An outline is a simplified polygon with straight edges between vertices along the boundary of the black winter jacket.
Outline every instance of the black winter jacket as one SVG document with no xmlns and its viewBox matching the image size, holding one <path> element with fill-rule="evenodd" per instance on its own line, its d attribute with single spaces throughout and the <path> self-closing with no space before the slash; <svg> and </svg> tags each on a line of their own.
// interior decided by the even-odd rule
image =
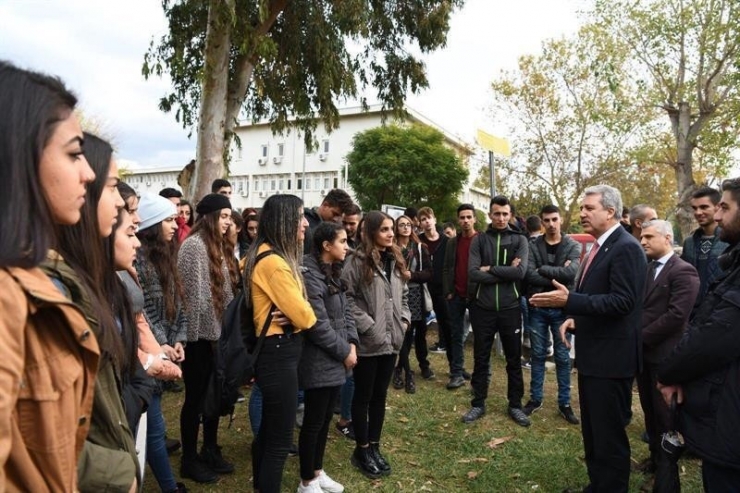
<svg viewBox="0 0 740 493">
<path fill-rule="evenodd" d="M 705 460 L 723 467 L 740 469 L 740 324 L 740 245 L 736 245 L 720 259 L 720 264 L 729 266 L 712 284 L 679 343 L 668 358 L 659 367 L 657 380 L 666 385 L 681 384 L 684 391 L 684 402 L 680 407 L 680 427 L 688 447 Z"/>
<path fill-rule="evenodd" d="M 327 278 L 314 255 L 305 255 L 302 270 L 304 282 L 309 301 L 316 315 L 317 323 L 311 330 L 305 331 L 304 343 L 298 370 L 300 388 L 307 389 L 340 386 L 345 382 L 347 375 L 343 362 L 350 352 L 350 343 L 358 346 L 358 338 L 354 320 L 345 293 L 338 276 Z"/>
<path fill-rule="evenodd" d="M 529 253 L 528 241 L 524 235 L 510 227 L 500 231 L 489 226 L 485 233 L 476 235 L 473 239 L 470 248 L 468 268 L 468 297 L 480 307 L 489 310 L 500 311 L 519 307 L 519 295 L 517 283 L 525 278 L 527 270 Z M 518 266 L 511 266 L 514 258 L 520 258 Z M 480 266 L 490 266 L 490 270 L 485 272 L 480 270 Z"/>
<path fill-rule="evenodd" d="M 552 280 L 556 280 L 571 290 L 574 286 L 574 281 L 580 265 L 580 259 L 581 247 L 579 242 L 567 235 L 563 235 L 555 256 L 555 265 L 547 265 L 547 245 L 545 241 L 545 235 L 541 235 L 534 240 L 529 242 L 529 257 L 526 280 L 527 292 L 528 297 L 536 293 L 554 290 Z M 566 262 L 571 262 L 566 266 Z"/>
</svg>

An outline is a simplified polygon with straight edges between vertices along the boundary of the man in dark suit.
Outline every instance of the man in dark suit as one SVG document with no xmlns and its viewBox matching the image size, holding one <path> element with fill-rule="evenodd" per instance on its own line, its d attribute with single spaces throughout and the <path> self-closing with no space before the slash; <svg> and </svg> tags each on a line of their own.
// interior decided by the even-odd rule
<svg viewBox="0 0 740 493">
<path fill-rule="evenodd" d="M 563 285 L 553 280 L 555 290 L 534 295 L 529 299 L 532 305 L 538 307 L 563 307 L 568 317 L 560 328 L 561 338 L 567 346 L 566 331 L 574 331 L 576 335 L 579 395 L 583 441 L 590 484 L 583 492 L 628 492 L 630 465 L 630 448 L 625 426 L 629 419 L 632 381 L 641 367 L 640 318 L 646 271 L 645 256 L 637 240 L 621 227 L 619 221 L 622 208 L 621 193 L 616 189 L 605 184 L 586 188 L 580 209 L 580 220 L 584 231 L 594 236 L 596 240 L 576 279 L 574 291 L 570 291 Z"/>
<path fill-rule="evenodd" d="M 672 246 L 673 236 L 671 223 L 661 220 L 653 220 L 642 224 L 641 243 L 648 259 L 652 261 L 648 266 L 645 286 L 642 316 L 643 369 L 637 378 L 640 399 L 645 418 L 645 423 L 650 441 L 650 457 L 640 465 L 643 472 L 653 472 L 657 469 L 672 469 L 672 474 L 657 471 L 654 491 L 677 491 L 677 484 L 671 485 L 657 483 L 668 478 L 678 479 L 677 462 L 666 459 L 660 445 L 663 433 L 674 429 L 669 410 L 657 386 L 657 369 L 660 362 L 669 355 L 681 338 L 686 327 L 699 290 L 700 283 L 698 273 L 694 267 L 674 254 Z"/>
</svg>

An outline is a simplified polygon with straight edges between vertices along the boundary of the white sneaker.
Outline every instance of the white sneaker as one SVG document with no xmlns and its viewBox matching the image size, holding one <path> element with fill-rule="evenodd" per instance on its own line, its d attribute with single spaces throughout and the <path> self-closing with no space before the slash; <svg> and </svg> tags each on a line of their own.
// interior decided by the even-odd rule
<svg viewBox="0 0 740 493">
<path fill-rule="evenodd" d="M 302 480 L 299 484 L 297 489 L 297 493 L 322 493 L 322 489 L 317 479 L 312 481 L 306 486 L 304 486 Z"/>
<path fill-rule="evenodd" d="M 345 487 L 331 478 L 322 470 L 319 474 L 318 480 L 312 483 L 318 483 L 322 491 L 328 493 L 343 493 Z"/>
</svg>

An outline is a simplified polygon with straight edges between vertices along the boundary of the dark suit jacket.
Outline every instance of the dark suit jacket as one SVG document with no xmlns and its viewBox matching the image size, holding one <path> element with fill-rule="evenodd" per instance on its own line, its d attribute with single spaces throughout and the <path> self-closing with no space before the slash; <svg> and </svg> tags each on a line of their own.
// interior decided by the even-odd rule
<svg viewBox="0 0 740 493">
<path fill-rule="evenodd" d="M 655 280 L 652 280 L 649 271 L 645 284 L 645 291 L 642 315 L 642 327 L 643 357 L 645 362 L 658 363 L 670 354 L 672 350 L 681 338 L 686 326 L 699 291 L 700 283 L 697 271 L 693 266 L 676 255 L 672 255 Z"/>
<path fill-rule="evenodd" d="M 585 376 L 608 378 L 631 378 L 641 369 L 640 318 L 646 273 L 646 258 L 641 246 L 634 237 L 619 227 L 610 235 L 597 253 L 580 283 L 580 272 L 576 280 L 576 290 L 570 292 L 565 308 L 566 314 L 574 319 L 576 331 L 576 354 L 579 373 Z"/>
</svg>

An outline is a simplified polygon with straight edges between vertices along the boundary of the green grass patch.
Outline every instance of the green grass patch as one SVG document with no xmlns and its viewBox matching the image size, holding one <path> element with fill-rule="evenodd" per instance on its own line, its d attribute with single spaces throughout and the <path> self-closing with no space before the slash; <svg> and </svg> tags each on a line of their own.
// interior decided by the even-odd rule
<svg viewBox="0 0 740 493">
<path fill-rule="evenodd" d="M 494 370 L 485 417 L 467 426 L 459 420 L 470 404 L 469 384 L 452 392 L 445 389 L 449 367 L 444 354 L 430 354 L 430 360 L 438 379 L 426 382 L 417 374 L 417 393 L 413 395 L 390 388 L 381 447 L 394 471 L 387 478 L 371 481 L 355 470 L 349 460 L 355 444 L 341 436 L 331 426 L 324 467 L 330 476 L 345 485 L 346 492 L 559 492 L 570 486 L 584 486 L 588 483 L 579 426 L 570 425 L 558 414 L 556 398 L 557 388 L 553 370 L 546 373 L 544 407 L 532 416 L 532 427 L 520 428 L 506 414 L 506 376 L 503 357 L 493 357 Z M 222 419 L 219 439 L 225 457 L 236 464 L 236 473 L 222 476 L 218 483 L 206 486 L 184 481 L 191 492 L 251 492 L 251 432 L 246 403 L 237 405 L 236 418 L 230 429 L 227 419 Z M 633 419 L 627 430 L 630 438 L 633 462 L 638 462 L 648 456 L 648 446 L 639 439 L 644 427 L 636 389 L 633 398 Z M 699 460 L 683 458 L 680 463 L 682 492 L 702 492 Z M 165 393 L 162 404 L 171 437 L 179 438 L 179 413 L 184 394 Z M 294 492 L 299 482 L 298 457 L 287 459 L 281 491 Z M 648 477 L 633 472 L 630 482 L 630 491 L 638 492 Z M 144 492 L 157 492 L 159 487 L 147 468 Z M 572 404 L 578 415 L 577 382 L 573 373 Z M 170 458 L 175 476 L 179 478 L 180 452 Z M 472 345 L 466 345 L 466 368 L 472 368 Z M 528 397 L 530 373 L 524 369 L 525 403 Z"/>
</svg>

